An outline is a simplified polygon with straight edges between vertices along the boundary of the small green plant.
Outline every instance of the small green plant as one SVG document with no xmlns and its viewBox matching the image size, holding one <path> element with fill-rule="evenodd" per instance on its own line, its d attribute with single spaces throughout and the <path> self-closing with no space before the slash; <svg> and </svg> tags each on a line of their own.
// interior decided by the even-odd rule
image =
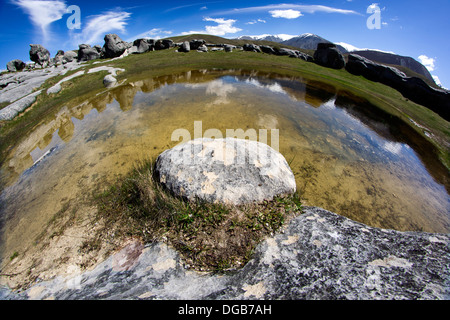
<svg viewBox="0 0 450 320">
<path fill-rule="evenodd" d="M 11 261 L 17 257 L 18 257 L 19 253 L 17 251 L 13 251 L 15 252 L 10 256 L 10 259 Z"/>
</svg>

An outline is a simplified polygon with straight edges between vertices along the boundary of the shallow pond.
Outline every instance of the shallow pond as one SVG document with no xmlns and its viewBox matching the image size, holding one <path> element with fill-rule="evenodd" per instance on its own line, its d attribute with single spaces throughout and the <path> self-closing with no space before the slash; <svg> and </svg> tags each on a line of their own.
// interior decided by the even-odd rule
<svg viewBox="0 0 450 320">
<path fill-rule="evenodd" d="M 180 141 L 172 141 L 172 135 L 178 129 L 186 129 L 194 139 L 195 134 L 221 133 L 225 137 L 228 130 L 242 129 L 248 134 L 255 132 L 260 141 L 267 135 L 267 143 L 279 149 L 290 164 L 296 177 L 297 187 L 306 205 L 319 206 L 372 226 L 401 230 L 422 230 L 432 232 L 450 232 L 449 172 L 433 157 L 429 144 L 409 127 L 397 120 L 385 115 L 372 105 L 348 92 L 338 91 L 330 85 L 306 79 L 235 70 L 225 71 L 211 71 L 201 70 L 129 83 L 103 93 L 75 106 L 64 106 L 32 130 L 27 137 L 17 143 L 1 170 L 4 188 L 0 197 L 0 216 L 2 220 L 2 252 L 10 252 L 20 245 L 31 243 L 51 218 L 69 202 L 87 198 L 94 189 L 98 189 L 130 170 L 138 160 L 154 157 L 166 149 L 174 146 Z"/>
</svg>

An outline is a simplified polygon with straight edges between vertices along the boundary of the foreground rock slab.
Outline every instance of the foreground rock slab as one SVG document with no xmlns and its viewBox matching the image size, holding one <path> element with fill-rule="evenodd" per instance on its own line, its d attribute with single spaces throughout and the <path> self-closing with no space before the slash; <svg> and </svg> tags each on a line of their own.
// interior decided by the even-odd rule
<svg viewBox="0 0 450 320">
<path fill-rule="evenodd" d="M 22 293 L 13 293 L 4 287 L 0 292 L 0 298 L 5 299 L 331 299 L 450 299 L 450 271 L 448 267 L 450 260 L 449 235 L 414 232 L 402 232 L 373 228 L 319 208 L 307 207 L 303 214 L 291 220 L 284 230 L 262 242 L 256 249 L 252 259 L 241 269 L 222 275 L 202 273 L 186 269 L 179 254 L 165 243 L 155 243 L 145 246 L 137 242 L 131 243 L 92 270 L 69 278 L 57 277 L 51 281 L 38 283 Z"/>
<path fill-rule="evenodd" d="M 272 200 L 274 196 L 294 193 L 296 189 L 295 177 L 284 157 L 278 152 L 264 143 L 241 139 L 227 138 L 225 139 L 195 139 L 165 151 L 158 157 L 155 168 L 161 183 L 177 195 L 193 200 L 197 198 L 212 202 L 217 202 L 231 204 L 240 204 L 252 202 L 260 202 L 264 200 Z"/>
</svg>

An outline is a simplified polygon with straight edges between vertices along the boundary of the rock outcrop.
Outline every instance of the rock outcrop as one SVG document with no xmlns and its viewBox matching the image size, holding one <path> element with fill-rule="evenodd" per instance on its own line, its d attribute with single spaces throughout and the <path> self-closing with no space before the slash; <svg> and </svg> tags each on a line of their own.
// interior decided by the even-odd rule
<svg viewBox="0 0 450 320">
<path fill-rule="evenodd" d="M 450 93 L 449 91 L 432 88 L 421 79 L 414 77 L 407 77 L 404 73 L 393 67 L 382 65 L 355 54 L 349 54 L 346 69 L 351 74 L 363 76 L 369 80 L 382 83 L 391 87 L 397 90 L 405 97 L 432 110 L 448 121 L 450 121 Z"/>
<path fill-rule="evenodd" d="M 79 45 L 78 58 L 78 62 L 84 61 L 88 61 L 98 59 L 100 58 L 100 52 L 95 48 L 94 48 L 87 44 L 81 44 Z"/>
<path fill-rule="evenodd" d="M 331 43 L 320 43 L 317 45 L 317 49 L 314 54 L 314 59 L 316 63 L 322 66 L 335 69 L 342 69 L 345 65 L 345 60 L 343 56 L 336 47 L 336 45 Z"/>
<path fill-rule="evenodd" d="M 191 49 L 190 44 L 188 41 L 183 41 L 185 42 L 182 42 L 178 50 L 180 52 L 186 52 L 184 53 L 190 52 Z"/>
<path fill-rule="evenodd" d="M 66 278 L 58 277 L 50 281 L 38 283 L 22 293 L 14 293 L 6 288 L 0 288 L 0 299 L 182 299 L 186 300 L 207 299 L 221 300 L 236 299 L 256 299 L 277 300 L 306 299 L 327 300 L 348 299 L 352 300 L 435 299 L 449 300 L 450 296 L 450 271 L 448 267 L 450 262 L 449 235 L 417 232 L 401 232 L 370 227 L 322 209 L 313 207 L 306 207 L 303 214 L 291 220 L 283 230 L 259 244 L 249 262 L 241 269 L 230 272 L 224 275 L 199 273 L 186 268 L 179 253 L 164 243 L 156 242 L 145 246 L 137 242 L 132 242 L 92 270 Z"/>
<path fill-rule="evenodd" d="M 26 65 L 22 60 L 16 59 L 7 63 L 7 70 L 10 72 L 22 71 L 26 66 Z"/>
<path fill-rule="evenodd" d="M 127 42 L 123 41 L 117 34 L 107 34 L 104 38 L 105 43 L 102 49 L 102 52 L 105 58 L 115 58 L 121 56 L 130 46 Z"/>
<path fill-rule="evenodd" d="M 205 139 L 192 140 L 165 151 L 157 158 L 155 170 L 160 182 L 177 195 L 193 200 L 197 198 L 211 202 L 216 202 L 232 204 L 240 204 L 273 199 L 274 196 L 295 193 L 296 185 L 294 176 L 284 157 L 266 144 L 255 141 L 231 138 L 221 139 Z"/>
<path fill-rule="evenodd" d="M 30 44 L 30 49 L 29 53 L 30 57 L 30 60 L 42 66 L 43 66 L 49 62 L 50 58 L 50 52 L 40 44 Z"/>
<path fill-rule="evenodd" d="M 136 48 L 133 52 L 134 53 L 139 54 L 154 50 L 154 40 L 150 39 L 138 39 L 133 42 L 133 47 L 137 47 Z"/>
<path fill-rule="evenodd" d="M 260 47 L 258 45 L 252 44 L 244 44 L 243 46 L 243 50 L 246 51 L 261 53 L 262 52 Z"/>
<path fill-rule="evenodd" d="M 62 62 L 64 64 L 70 62 L 71 62 L 77 59 L 78 54 L 74 51 L 70 50 L 72 51 L 69 51 L 65 52 L 63 57 Z"/>
</svg>

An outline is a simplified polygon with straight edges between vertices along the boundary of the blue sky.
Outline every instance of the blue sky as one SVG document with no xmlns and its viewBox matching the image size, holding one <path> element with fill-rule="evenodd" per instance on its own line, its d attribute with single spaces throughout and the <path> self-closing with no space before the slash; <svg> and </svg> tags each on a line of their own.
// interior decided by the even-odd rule
<svg viewBox="0 0 450 320">
<path fill-rule="evenodd" d="M 306 33 L 316 34 L 334 42 L 344 42 L 359 48 L 371 48 L 394 52 L 401 55 L 410 56 L 426 64 L 432 74 L 438 77 L 443 86 L 450 87 L 450 61 L 447 57 L 450 50 L 450 44 L 448 40 L 450 1 L 446 0 L 420 1 L 416 0 L 400 1 L 331 0 L 315 1 L 288 1 L 278 2 L 274 0 L 180 1 L 111 0 L 107 1 L 65 0 L 0 0 L 0 69 L 4 69 L 7 62 L 13 59 L 29 60 L 29 44 L 36 43 L 44 45 L 54 56 L 59 49 L 64 50 L 77 49 L 79 44 L 83 43 L 103 45 L 103 36 L 108 33 L 116 33 L 123 39 L 129 41 L 142 37 L 161 38 L 190 33 L 207 33 L 229 38 L 235 38 L 242 35 L 285 34 L 294 36 Z M 373 11 L 368 12 L 368 8 L 375 5 L 380 8 L 381 25 L 379 29 L 369 29 L 366 23 Z M 73 29 L 75 23 L 73 5 L 80 9 L 80 29 Z"/>
</svg>

